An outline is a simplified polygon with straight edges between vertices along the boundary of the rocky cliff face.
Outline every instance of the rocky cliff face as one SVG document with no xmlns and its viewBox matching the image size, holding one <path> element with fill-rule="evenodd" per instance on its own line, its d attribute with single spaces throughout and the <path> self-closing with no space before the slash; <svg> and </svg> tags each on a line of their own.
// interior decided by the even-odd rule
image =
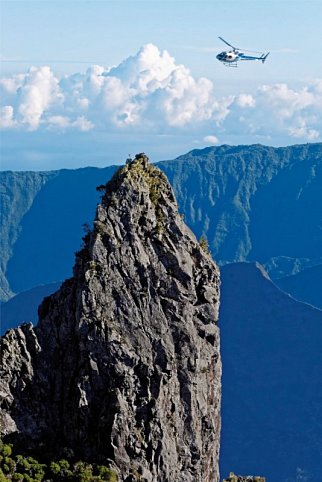
<svg viewBox="0 0 322 482">
<path fill-rule="evenodd" d="M 203 252 L 194 236 L 182 221 L 171 187 L 162 172 L 148 164 L 146 156 L 140 155 L 119 171 L 106 186 L 101 186 L 103 193 L 102 202 L 98 207 L 93 229 L 85 235 L 83 249 L 77 253 L 73 278 L 65 282 L 59 291 L 44 300 L 39 309 L 39 324 L 34 330 L 29 324 L 9 331 L 2 340 L 1 407 L 2 432 L 14 441 L 43 446 L 57 452 L 64 447 L 85 458 L 105 462 L 117 471 L 120 481 L 215 482 L 219 480 L 218 463 L 220 424 L 221 367 L 217 324 L 219 291 L 219 277 L 217 268 L 208 254 Z"/>
</svg>

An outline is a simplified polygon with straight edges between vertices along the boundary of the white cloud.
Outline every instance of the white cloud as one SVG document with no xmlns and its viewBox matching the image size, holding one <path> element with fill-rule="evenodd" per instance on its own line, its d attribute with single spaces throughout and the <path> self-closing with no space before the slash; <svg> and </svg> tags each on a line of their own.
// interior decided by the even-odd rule
<svg viewBox="0 0 322 482">
<path fill-rule="evenodd" d="M 15 126 L 15 122 L 13 118 L 13 107 L 11 106 L 4 106 L 0 108 L 0 127 L 5 128 L 10 128 Z"/>
<path fill-rule="evenodd" d="M 85 132 L 93 129 L 94 128 L 94 124 L 83 116 L 79 116 L 76 120 L 72 122 L 71 126 L 74 127 L 78 128 L 81 131 Z"/>
<path fill-rule="evenodd" d="M 53 127 L 62 128 L 62 129 L 66 128 L 70 126 L 70 121 L 68 117 L 60 115 L 55 115 L 57 116 L 49 116 L 47 120 L 49 124 Z"/>
<path fill-rule="evenodd" d="M 69 117 L 58 115 L 54 116 L 49 116 L 47 119 L 47 123 L 49 127 L 54 129 L 61 130 L 65 130 L 71 128 L 76 128 L 84 132 L 94 129 L 94 125 L 83 116 L 79 116 L 75 121 L 70 121 Z"/>
<path fill-rule="evenodd" d="M 290 127 L 288 131 L 292 137 L 299 138 L 306 138 L 311 141 L 317 141 L 320 135 L 317 130 L 308 128 L 305 123 L 305 120 L 302 120 L 301 123 L 302 124 L 297 127 Z"/>
<path fill-rule="evenodd" d="M 252 95 L 248 94 L 241 94 L 237 97 L 236 101 L 237 105 L 241 107 L 255 107 L 256 103 L 256 101 Z"/>
<path fill-rule="evenodd" d="M 316 81 L 298 89 L 293 89 L 285 84 L 263 85 L 258 90 L 257 107 L 263 110 L 267 117 L 267 124 L 271 131 L 278 129 L 282 132 L 287 132 L 289 136 L 309 140 L 316 140 L 322 135 L 322 90 L 320 90 L 320 81 Z"/>
<path fill-rule="evenodd" d="M 43 113 L 56 103 L 63 100 L 63 96 L 60 92 L 58 81 L 50 69 L 51 68 L 45 66 L 39 68 L 33 67 L 29 70 L 28 74 L 24 79 L 22 86 L 18 89 L 17 93 L 19 101 L 18 109 L 18 119 L 22 124 L 27 126 L 31 130 L 38 129 Z"/>
<path fill-rule="evenodd" d="M 11 77 L 7 78 L 5 77 L 0 79 L 0 85 L 2 88 L 2 90 L 8 94 L 12 94 L 15 95 L 19 87 L 21 87 L 27 74 L 16 74 Z"/>
<path fill-rule="evenodd" d="M 1 85 L 7 96 L 14 94 L 15 97 L 11 105 L 14 111 L 14 117 L 19 126 L 34 130 L 41 127 L 51 126 L 84 128 L 84 124 L 75 121 L 80 115 L 85 116 L 90 125 L 99 128 L 127 128 L 133 126 L 148 127 L 154 129 L 155 125 L 165 129 L 172 127 L 179 128 L 205 121 L 220 121 L 229 113 L 224 104 L 215 99 L 213 83 L 205 78 L 195 79 L 184 65 L 176 63 L 174 58 L 166 51 L 160 51 L 155 45 L 147 44 L 134 56 L 126 59 L 117 66 L 106 69 L 100 66 L 93 66 L 84 74 L 79 73 L 58 79 L 48 67 L 33 68 L 26 74 L 3 79 Z"/>
<path fill-rule="evenodd" d="M 219 139 L 216 136 L 212 135 L 208 135 L 203 138 L 203 141 L 210 144 L 215 145 L 219 143 Z"/>
<path fill-rule="evenodd" d="M 206 78 L 194 78 L 187 67 L 179 63 L 166 51 L 160 51 L 155 45 L 147 44 L 140 49 L 137 54 L 126 59 L 118 65 L 108 68 L 97 65 L 92 66 L 85 72 L 59 77 L 48 67 L 31 68 L 29 72 L 0 79 L 0 88 L 2 96 L 1 125 L 3 129 L 28 130 L 48 129 L 53 130 L 97 131 L 111 133 L 116 132 L 165 134 L 188 133 L 210 143 L 218 142 L 218 137 L 227 139 L 231 134 L 249 139 L 250 136 L 266 138 L 283 137 L 288 139 L 319 140 L 322 134 L 322 79 L 317 79 L 299 88 L 294 88 L 284 83 L 259 86 L 257 90 L 219 98 L 216 94 L 213 82 Z"/>
</svg>

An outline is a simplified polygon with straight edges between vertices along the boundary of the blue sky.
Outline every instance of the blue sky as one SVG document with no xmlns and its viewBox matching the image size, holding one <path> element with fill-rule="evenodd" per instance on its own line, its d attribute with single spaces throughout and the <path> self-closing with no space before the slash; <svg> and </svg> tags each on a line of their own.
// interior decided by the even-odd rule
<svg viewBox="0 0 322 482">
<path fill-rule="evenodd" d="M 210 144 L 239 144 L 258 143 L 280 145 L 322 141 L 322 2 L 318 0 L 196 1 L 177 0 L 165 1 L 110 0 L 102 1 L 29 1 L 1 0 L 1 79 L 2 169 L 50 169 L 88 165 L 104 165 L 124 160 L 128 154 L 144 150 L 155 160 L 171 158 L 194 148 L 200 148 Z M 219 34 L 238 47 L 271 52 L 267 63 L 244 63 L 236 69 L 223 67 L 214 56 L 226 47 L 218 39 Z"/>
</svg>

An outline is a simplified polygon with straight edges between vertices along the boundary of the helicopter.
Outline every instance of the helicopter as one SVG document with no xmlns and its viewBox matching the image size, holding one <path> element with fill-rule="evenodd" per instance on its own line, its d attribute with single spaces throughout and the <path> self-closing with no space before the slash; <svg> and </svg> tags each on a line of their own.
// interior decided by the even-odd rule
<svg viewBox="0 0 322 482">
<path fill-rule="evenodd" d="M 224 51 L 218 54 L 216 58 L 220 61 L 226 66 L 233 67 L 237 67 L 237 62 L 241 60 L 245 61 L 246 60 L 261 61 L 263 64 L 268 57 L 269 53 L 252 52 L 255 53 L 259 53 L 259 56 L 255 56 L 247 55 L 238 48 L 233 46 L 221 37 L 217 37 L 227 45 L 233 49 L 229 51 Z"/>
</svg>

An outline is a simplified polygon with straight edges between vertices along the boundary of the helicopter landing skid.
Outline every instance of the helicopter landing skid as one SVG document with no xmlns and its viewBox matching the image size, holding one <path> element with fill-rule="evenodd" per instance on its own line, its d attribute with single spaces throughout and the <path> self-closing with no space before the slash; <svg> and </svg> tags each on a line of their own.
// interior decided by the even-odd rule
<svg viewBox="0 0 322 482">
<path fill-rule="evenodd" d="M 238 67 L 237 62 L 223 62 L 226 67 L 233 67 L 237 68 Z"/>
</svg>

